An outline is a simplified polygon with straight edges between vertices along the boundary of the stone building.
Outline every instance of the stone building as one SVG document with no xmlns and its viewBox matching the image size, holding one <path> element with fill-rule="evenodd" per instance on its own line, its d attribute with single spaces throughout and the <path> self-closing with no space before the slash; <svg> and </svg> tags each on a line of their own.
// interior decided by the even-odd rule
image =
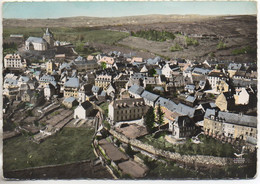
<svg viewBox="0 0 260 184">
<path fill-rule="evenodd" d="M 216 99 L 215 103 L 218 108 L 222 111 L 226 111 L 230 110 L 234 107 L 235 103 L 234 97 L 232 93 L 230 92 L 223 92 L 225 93 L 221 93 Z"/>
<path fill-rule="evenodd" d="M 136 99 L 132 98 L 128 98 L 130 99 L 126 99 L 116 100 L 112 101 L 109 105 L 108 110 L 110 120 L 115 123 L 115 122 L 132 120 L 141 119 L 146 113 L 148 109 L 148 108 L 145 104 L 144 100 L 141 98 Z"/>
<path fill-rule="evenodd" d="M 64 85 L 64 96 L 65 98 L 72 97 L 76 98 L 77 100 L 78 96 L 78 92 L 80 87 L 79 80 L 79 79 L 75 77 L 70 77 L 72 78 L 68 78 Z"/>
<path fill-rule="evenodd" d="M 79 104 L 79 105 L 74 111 L 74 118 L 77 119 L 86 119 L 87 117 L 90 113 L 93 108 L 93 106 L 89 101 L 85 101 L 85 102 Z"/>
<path fill-rule="evenodd" d="M 245 140 L 252 139 L 257 139 L 257 117 L 239 114 L 231 113 L 227 112 L 217 111 L 213 109 L 207 109 L 204 118 L 204 123 L 203 127 L 205 134 L 220 138 L 225 138 L 225 137 L 233 139 L 241 139 Z"/>
<path fill-rule="evenodd" d="M 103 88 L 105 90 L 108 88 L 112 81 L 112 76 L 110 75 L 99 75 L 97 76 L 96 77 L 95 82 L 95 86 L 97 86 Z"/>
<path fill-rule="evenodd" d="M 45 34 L 44 32 L 43 38 L 37 37 L 29 37 L 25 42 L 25 49 L 27 50 L 31 50 L 44 51 L 54 46 L 54 41 L 52 33 L 50 32 L 48 28 L 47 27 Z"/>
<path fill-rule="evenodd" d="M 4 67 L 7 68 L 21 68 L 26 67 L 26 60 L 22 60 L 21 56 L 18 54 L 7 54 L 4 58 Z"/>
<path fill-rule="evenodd" d="M 212 73 L 211 71 L 207 77 L 207 81 L 208 80 L 210 85 L 213 90 L 217 88 L 217 87 L 221 80 L 222 81 L 227 81 L 228 79 L 228 78 L 224 73 L 219 71 L 220 72 L 216 71 L 212 71 Z"/>
<path fill-rule="evenodd" d="M 172 131 L 172 134 L 176 139 L 187 138 L 193 135 L 195 131 L 195 125 L 193 121 L 187 116 L 178 116 L 172 124 L 170 122 L 169 126 L 169 130 Z"/>
</svg>

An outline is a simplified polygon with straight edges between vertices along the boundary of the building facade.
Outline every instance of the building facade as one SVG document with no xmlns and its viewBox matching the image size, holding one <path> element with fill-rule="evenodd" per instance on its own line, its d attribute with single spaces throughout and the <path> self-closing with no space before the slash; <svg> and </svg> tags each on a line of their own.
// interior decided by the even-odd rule
<svg viewBox="0 0 260 184">
<path fill-rule="evenodd" d="M 145 104 L 144 100 L 141 98 L 136 99 L 132 98 L 128 98 L 130 99 L 115 100 L 110 103 L 108 108 L 109 112 L 108 110 L 110 120 L 114 123 L 116 122 L 123 121 L 133 120 L 140 119 L 145 115 L 148 109 L 148 108 Z"/>
</svg>

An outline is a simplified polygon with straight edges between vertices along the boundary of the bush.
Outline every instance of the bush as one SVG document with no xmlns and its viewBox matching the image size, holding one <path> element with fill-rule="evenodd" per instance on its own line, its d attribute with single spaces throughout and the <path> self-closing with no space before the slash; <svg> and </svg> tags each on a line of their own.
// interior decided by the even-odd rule
<svg viewBox="0 0 260 184">
<path fill-rule="evenodd" d="M 227 48 L 227 46 L 224 42 L 220 41 L 217 46 L 218 51 L 219 50 L 223 50 Z"/>
<path fill-rule="evenodd" d="M 173 33 L 165 31 L 148 30 L 142 30 L 135 32 L 131 31 L 131 36 L 144 38 L 145 39 L 149 40 L 162 42 L 168 40 L 173 40 L 175 39 L 175 35 Z"/>
<path fill-rule="evenodd" d="M 199 45 L 198 40 L 191 38 L 190 38 L 186 36 L 185 39 L 187 46 L 194 45 L 195 46 Z"/>
<path fill-rule="evenodd" d="M 249 46 L 239 49 L 236 49 L 232 51 L 232 54 L 236 55 L 243 54 L 256 54 L 256 48 L 253 48 Z"/>
<path fill-rule="evenodd" d="M 180 45 L 176 43 L 174 46 L 170 47 L 170 51 L 172 52 L 179 51 L 183 50 L 183 49 Z"/>
</svg>

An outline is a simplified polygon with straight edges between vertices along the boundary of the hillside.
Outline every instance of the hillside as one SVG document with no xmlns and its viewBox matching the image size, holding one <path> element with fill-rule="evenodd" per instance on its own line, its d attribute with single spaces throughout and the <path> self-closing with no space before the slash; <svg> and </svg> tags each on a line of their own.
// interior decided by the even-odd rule
<svg viewBox="0 0 260 184">
<path fill-rule="evenodd" d="M 148 30 L 167 31 L 176 34 L 175 40 L 168 40 L 164 42 L 160 42 L 148 40 L 142 38 L 130 36 L 124 36 L 110 43 L 99 39 L 83 40 L 89 42 L 93 46 L 105 52 L 113 50 L 117 50 L 125 52 L 136 52 L 144 57 L 151 57 L 155 54 L 168 58 L 183 58 L 200 60 L 209 59 L 234 60 L 238 62 L 256 62 L 257 34 L 257 20 L 256 16 L 247 15 L 229 16 L 211 16 L 189 15 L 184 16 L 178 15 L 147 15 L 143 16 L 122 17 L 108 18 L 86 17 L 77 17 L 54 19 L 3 19 L 4 37 L 14 31 L 22 33 L 16 30 L 31 30 L 32 35 L 35 29 L 41 30 L 46 27 L 53 28 L 61 40 L 68 32 L 72 36 L 80 31 L 83 35 L 88 35 L 89 31 L 101 30 L 109 30 L 117 32 L 125 33 L 135 32 L 141 30 Z M 185 42 L 186 37 L 197 40 L 198 45 L 191 45 L 187 46 Z M 171 47 L 179 45 L 182 49 L 172 52 Z M 112 33 L 105 31 L 104 35 Z M 43 33 L 36 32 L 38 36 Z M 23 33 L 28 37 L 28 32 Z M 218 48 L 223 43 L 224 47 Z M 74 43 L 77 37 L 72 39 Z"/>
</svg>

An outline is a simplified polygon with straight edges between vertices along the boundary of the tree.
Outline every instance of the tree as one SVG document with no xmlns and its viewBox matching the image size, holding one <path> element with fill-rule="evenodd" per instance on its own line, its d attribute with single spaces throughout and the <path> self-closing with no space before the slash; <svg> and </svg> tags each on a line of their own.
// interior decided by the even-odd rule
<svg viewBox="0 0 260 184">
<path fill-rule="evenodd" d="M 160 106 L 160 103 L 157 109 L 157 122 L 159 125 L 159 126 L 163 124 L 164 122 L 163 118 L 164 116 L 164 112 L 162 112 L 162 110 Z"/>
<path fill-rule="evenodd" d="M 103 70 L 106 69 L 106 64 L 107 63 L 103 62 L 101 64 Z"/>
<path fill-rule="evenodd" d="M 152 133 L 154 125 L 155 119 L 154 109 L 151 107 L 150 107 L 145 116 L 145 124 L 148 132 L 151 133 Z"/>
<path fill-rule="evenodd" d="M 150 69 L 148 72 L 148 74 L 151 78 L 152 77 L 156 74 L 156 70 L 153 68 L 154 69 Z"/>
</svg>

